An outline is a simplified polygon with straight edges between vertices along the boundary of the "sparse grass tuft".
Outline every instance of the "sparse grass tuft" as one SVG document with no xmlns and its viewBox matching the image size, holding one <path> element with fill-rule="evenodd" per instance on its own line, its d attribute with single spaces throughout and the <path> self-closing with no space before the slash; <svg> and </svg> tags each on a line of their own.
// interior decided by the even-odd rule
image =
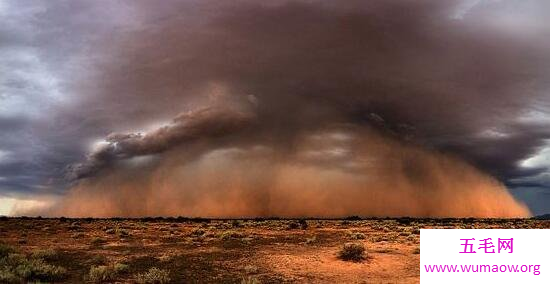
<svg viewBox="0 0 550 284">
<path fill-rule="evenodd" d="M 62 280 L 66 275 L 67 271 L 62 267 L 49 264 L 42 259 L 36 258 L 27 258 L 25 255 L 13 253 L 9 253 L 0 259 L 0 283 L 18 283 L 25 282 L 25 283 L 38 281 L 45 282 L 52 282 Z"/>
<path fill-rule="evenodd" d="M 144 273 L 140 273 L 136 274 L 135 279 L 136 277 L 136 282 L 142 284 L 161 284 L 168 283 L 170 280 L 168 271 L 153 267 L 146 272 Z"/>
<path fill-rule="evenodd" d="M 200 237 L 198 236 L 202 236 L 207 232 L 204 230 L 199 228 L 197 229 L 193 229 L 195 230 L 191 231 L 190 235 L 193 236 Z"/>
<path fill-rule="evenodd" d="M 50 249 L 36 250 L 31 253 L 31 257 L 34 258 L 46 260 L 56 260 L 58 257 L 58 253 L 54 249 L 48 248 Z"/>
<path fill-rule="evenodd" d="M 106 240 L 103 239 L 99 237 L 96 237 L 91 240 L 91 245 L 93 245 L 97 246 L 102 245 L 106 243 Z"/>
<path fill-rule="evenodd" d="M 241 239 L 244 237 L 245 237 L 242 233 L 234 231 L 229 231 L 231 230 L 223 232 L 220 236 L 220 238 L 225 241 L 227 240 L 236 239 Z"/>
<path fill-rule="evenodd" d="M 245 237 L 241 238 L 241 240 L 243 243 L 248 245 L 251 244 L 254 239 L 253 237 Z"/>
<path fill-rule="evenodd" d="M 304 230 L 305 230 L 308 228 L 308 224 L 306 220 L 305 219 L 301 219 L 297 221 L 290 221 L 287 226 L 287 229 L 296 229 L 300 228 Z"/>
<path fill-rule="evenodd" d="M 105 256 L 103 255 L 96 255 L 91 258 L 90 258 L 89 262 L 92 264 L 98 265 L 102 265 L 107 263 L 107 260 Z"/>
<path fill-rule="evenodd" d="M 357 243 L 345 243 L 339 252 L 339 258 L 346 261 L 355 261 L 357 262 L 365 259 L 366 257 L 366 250 L 363 244 Z"/>
<path fill-rule="evenodd" d="M 242 222 L 239 220 L 232 220 L 231 225 L 234 228 L 239 228 L 243 226 Z"/>
<path fill-rule="evenodd" d="M 130 234 L 128 230 L 117 228 L 116 230 L 117 236 L 121 238 L 130 236 Z"/>
<path fill-rule="evenodd" d="M 110 281 L 114 280 L 116 276 L 116 272 L 111 267 L 107 266 L 92 266 L 90 269 L 88 276 L 88 279 L 93 282 L 98 283 Z"/>
<path fill-rule="evenodd" d="M 85 233 L 79 232 L 77 232 L 71 235 L 71 237 L 75 239 L 81 238 L 87 235 L 83 234 Z"/>
<path fill-rule="evenodd" d="M 292 221 L 288 224 L 287 229 L 297 229 L 301 226 L 300 225 L 298 222 Z"/>
<path fill-rule="evenodd" d="M 389 248 L 380 248 L 382 249 L 378 249 L 374 250 L 374 252 L 379 253 L 389 253 L 393 252 L 393 250 Z"/>
<path fill-rule="evenodd" d="M 106 266 L 107 265 L 91 266 L 88 276 L 88 280 L 96 283 L 107 282 L 113 281 L 119 275 L 125 273 L 129 271 L 129 266 L 125 264 L 121 263 L 115 263 L 114 265 Z"/>
<path fill-rule="evenodd" d="M 248 265 L 244 267 L 245 272 L 248 274 L 255 274 L 259 272 L 259 268 L 256 266 L 252 265 Z"/>
<path fill-rule="evenodd" d="M 258 278 L 250 276 L 246 277 L 243 277 L 242 281 L 241 279 L 241 284 L 258 284 L 262 283 L 258 280 Z"/>
<path fill-rule="evenodd" d="M 361 240 L 366 238 L 365 234 L 358 232 L 349 232 L 348 235 L 350 239 L 355 240 Z"/>
<path fill-rule="evenodd" d="M 306 242 L 304 243 L 308 244 L 312 244 L 316 242 L 317 240 L 316 236 L 314 236 L 310 238 L 306 238 Z"/>
<path fill-rule="evenodd" d="M 11 246 L 3 244 L 0 244 L 0 258 L 3 258 L 7 256 L 15 251 Z"/>
<path fill-rule="evenodd" d="M 69 230 L 80 230 L 81 228 L 80 224 L 78 222 L 75 222 L 71 223 L 68 227 Z"/>
<path fill-rule="evenodd" d="M 113 267 L 116 273 L 125 273 L 129 271 L 129 265 L 122 263 L 115 263 Z"/>
<path fill-rule="evenodd" d="M 306 230 L 308 228 L 308 224 L 306 220 L 304 219 L 300 219 L 299 221 L 300 227 L 302 230 Z"/>
<path fill-rule="evenodd" d="M 340 222 L 340 225 L 343 226 L 347 226 L 351 224 L 351 222 L 347 220 L 344 220 Z"/>
</svg>

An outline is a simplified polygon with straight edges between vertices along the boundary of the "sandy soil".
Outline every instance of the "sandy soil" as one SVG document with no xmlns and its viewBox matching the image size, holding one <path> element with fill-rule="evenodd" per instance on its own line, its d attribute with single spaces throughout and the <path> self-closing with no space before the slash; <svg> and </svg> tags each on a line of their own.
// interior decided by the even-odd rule
<svg viewBox="0 0 550 284">
<path fill-rule="evenodd" d="M 34 252 L 48 249 L 56 253 L 47 263 L 65 268 L 67 272 L 58 282 L 72 283 L 101 282 L 89 275 L 91 267 L 105 266 L 111 267 L 118 263 L 128 265 L 125 271 L 114 273 L 104 283 L 133 283 L 139 280 L 138 275 L 155 266 L 167 272 L 172 283 L 419 283 L 419 228 L 550 228 L 550 222 L 526 219 L 513 220 L 445 219 L 425 219 L 313 220 L 302 221 L 296 220 L 213 220 L 180 218 L 164 219 L 53 219 L 3 218 L 0 222 L 0 243 L 14 248 L 17 253 L 29 256 Z M 339 258 L 338 254 L 344 244 L 350 242 L 363 244 L 367 251 L 365 260 L 357 262 L 345 261 Z"/>
</svg>

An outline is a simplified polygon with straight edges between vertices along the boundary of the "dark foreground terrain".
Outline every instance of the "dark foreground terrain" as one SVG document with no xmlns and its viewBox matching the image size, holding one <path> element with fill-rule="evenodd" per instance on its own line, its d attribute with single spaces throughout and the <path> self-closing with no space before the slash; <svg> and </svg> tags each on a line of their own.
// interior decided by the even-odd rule
<svg viewBox="0 0 550 284">
<path fill-rule="evenodd" d="M 78 219 L 2 218 L 0 222 L 0 283 L 49 282 L 78 283 L 235 283 L 323 282 L 332 283 L 419 283 L 419 246 L 420 228 L 550 228 L 550 221 L 527 219 L 501 220 L 493 219 L 369 219 L 350 218 L 343 220 L 261 220 L 218 220 L 175 218 L 115 219 Z"/>
</svg>

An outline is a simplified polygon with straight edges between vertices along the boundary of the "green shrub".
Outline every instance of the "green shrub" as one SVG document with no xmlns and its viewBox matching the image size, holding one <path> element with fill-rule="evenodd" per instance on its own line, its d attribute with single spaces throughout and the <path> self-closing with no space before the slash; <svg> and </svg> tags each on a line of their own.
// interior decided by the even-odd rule
<svg viewBox="0 0 550 284">
<path fill-rule="evenodd" d="M 363 244 L 357 243 L 345 243 L 339 252 L 339 258 L 346 261 L 360 261 L 366 258 L 366 250 Z"/>
<path fill-rule="evenodd" d="M 153 267 L 146 272 L 144 273 L 140 273 L 136 275 L 136 279 L 137 283 L 144 284 L 161 284 L 168 283 L 170 280 L 169 276 L 169 272 L 165 270 L 163 270 Z"/>
</svg>

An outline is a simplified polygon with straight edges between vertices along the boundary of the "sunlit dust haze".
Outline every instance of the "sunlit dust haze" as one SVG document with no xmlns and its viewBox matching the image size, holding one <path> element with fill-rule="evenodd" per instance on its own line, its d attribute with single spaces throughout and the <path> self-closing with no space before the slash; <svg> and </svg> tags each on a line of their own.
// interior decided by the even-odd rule
<svg viewBox="0 0 550 284">
<path fill-rule="evenodd" d="M 6 143 L 0 145 L 0 196 L 56 197 L 46 206 L 20 208 L 14 215 L 94 217 L 131 216 L 252 217 L 339 217 L 352 216 L 477 217 L 526 217 L 549 207 L 535 201 L 549 194 L 542 191 L 550 182 L 550 165 L 524 161 L 544 161 L 548 152 L 550 107 L 550 28 L 542 11 L 550 9 L 549 1 L 465 1 L 455 0 L 409 1 L 379 0 L 369 1 L 169 1 L 54 1 L 36 6 L 30 2 L 5 22 L 16 28 L 14 22 L 28 20 L 28 38 L 9 33 L 5 38 L 24 46 L 4 57 L 33 71 L 20 72 L 0 82 L 0 91 L 10 94 L 25 90 L 41 90 L 49 99 L 22 101 L 0 94 L 0 99 L 11 103 L 0 116 L 0 128 L 18 134 L 21 140 L 0 136 Z M 24 5 L 7 1 L 0 13 Z M 38 83 L 28 86 L 18 81 L 21 77 Z"/>
<path fill-rule="evenodd" d="M 91 214 L 98 217 L 119 216 L 164 216 L 249 217 L 262 216 L 301 217 L 306 216 L 339 217 L 352 215 L 375 216 L 439 216 L 509 217 L 528 216 L 529 210 L 514 200 L 503 185 L 456 158 L 405 145 L 370 130 L 362 130 L 358 133 L 336 132 L 313 133 L 296 138 L 292 149 L 281 149 L 274 145 L 247 143 L 238 146 L 220 147 L 205 153 L 205 147 L 212 149 L 208 139 L 168 151 L 151 166 L 132 165 L 134 157 L 96 177 L 80 181 L 58 207 L 51 214 L 83 217 Z"/>
</svg>

